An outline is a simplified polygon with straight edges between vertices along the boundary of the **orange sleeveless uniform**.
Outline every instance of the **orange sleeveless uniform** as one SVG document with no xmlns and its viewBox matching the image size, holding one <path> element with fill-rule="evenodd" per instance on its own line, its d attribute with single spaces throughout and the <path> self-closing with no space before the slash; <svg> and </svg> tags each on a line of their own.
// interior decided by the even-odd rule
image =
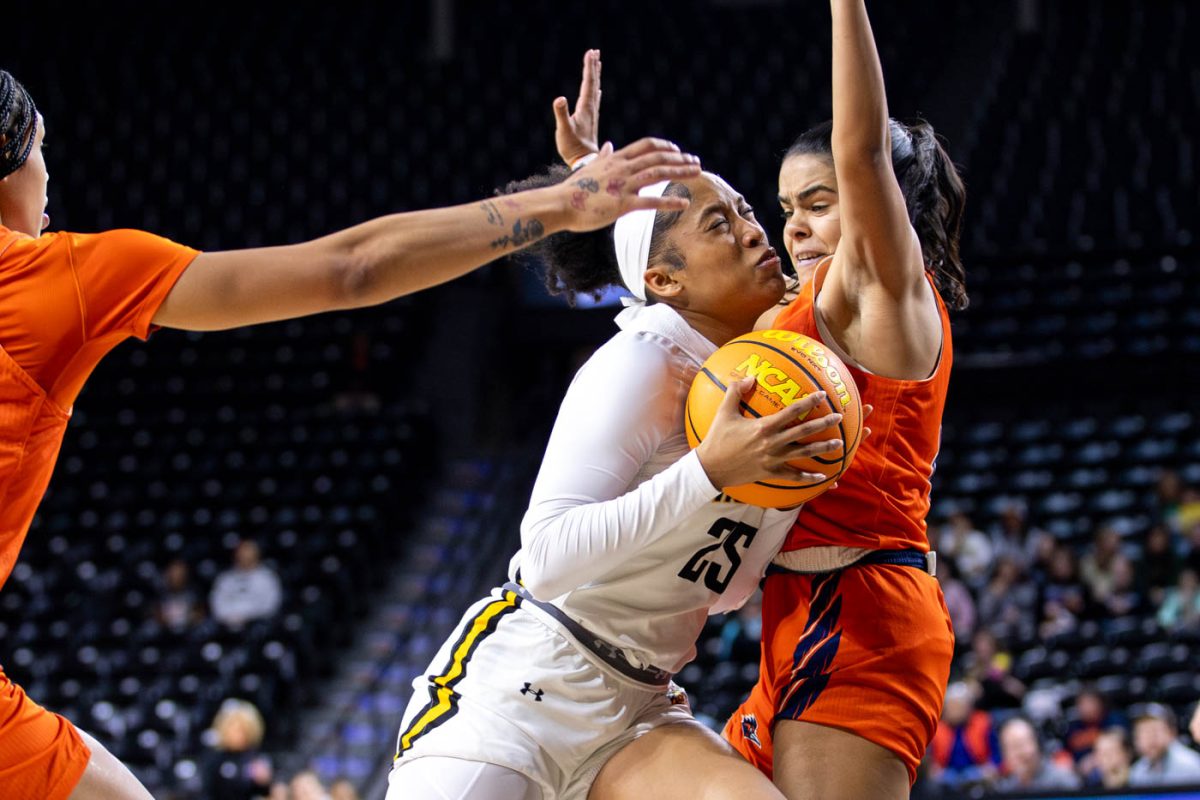
<svg viewBox="0 0 1200 800">
<path fill-rule="evenodd" d="M 938 724 L 955 641 L 938 581 L 925 572 L 908 566 L 870 564 L 820 574 L 770 573 L 764 582 L 762 648 L 759 679 L 748 698 L 726 724 L 724 736 L 767 776 L 773 775 L 773 726 L 777 719 L 799 720 L 847 731 L 890 750 L 907 765 L 911 782 Z M 849 366 L 864 403 L 875 406 L 867 424 L 873 432 L 862 443 L 849 470 L 839 480 L 838 488 L 804 504 L 783 548 L 787 551 L 817 546 L 838 546 L 884 550 L 929 550 L 925 518 L 929 509 L 930 479 L 940 441 L 940 430 L 952 361 L 949 315 L 935 288 L 944 341 L 936 370 L 927 380 L 891 380 Z M 819 265 L 812 280 L 777 319 L 775 326 L 822 340 L 814 314 L 814 300 L 830 264 L 828 260 Z"/>
<path fill-rule="evenodd" d="M 11 572 L 38 505 L 48 485 L 76 396 L 100 359 L 125 338 L 147 338 L 155 312 L 197 251 L 143 232 L 122 230 L 92 235 L 54 233 L 35 238 L 0 227 L 0 587 Z M 71 723 L 37 705 L 0 671 L 0 796 L 18 798 L 67 799 L 86 767 L 91 753 Z"/>
</svg>

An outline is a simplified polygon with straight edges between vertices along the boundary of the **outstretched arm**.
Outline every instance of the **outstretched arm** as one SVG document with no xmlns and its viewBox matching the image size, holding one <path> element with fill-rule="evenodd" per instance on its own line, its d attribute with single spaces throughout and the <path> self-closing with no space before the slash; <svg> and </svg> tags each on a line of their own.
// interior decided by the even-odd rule
<svg viewBox="0 0 1200 800">
<path fill-rule="evenodd" d="M 838 188 L 842 234 L 835 256 L 836 269 L 851 300 L 866 286 L 878 286 L 896 298 L 912 294 L 924 284 L 920 245 L 908 217 L 904 198 L 893 171 L 888 111 L 882 72 L 864 0 L 831 0 L 833 53 L 832 85 L 833 105 L 832 149 Z"/>
<path fill-rule="evenodd" d="M 663 140 L 646 138 L 615 152 L 607 144 L 597 159 L 562 184 L 453 207 L 404 213 L 379 218 L 324 237 L 296 245 L 199 254 L 184 272 L 154 316 L 156 325 L 193 330 L 214 330 L 296 317 L 321 312 L 376 304 L 451 280 L 555 232 L 593 230 L 606 226 L 628 211 L 646 208 L 676 209 L 687 206 L 676 198 L 644 198 L 636 194 L 640 188 L 663 179 L 679 180 L 700 174 L 698 158 L 680 153 L 676 146 Z"/>
</svg>

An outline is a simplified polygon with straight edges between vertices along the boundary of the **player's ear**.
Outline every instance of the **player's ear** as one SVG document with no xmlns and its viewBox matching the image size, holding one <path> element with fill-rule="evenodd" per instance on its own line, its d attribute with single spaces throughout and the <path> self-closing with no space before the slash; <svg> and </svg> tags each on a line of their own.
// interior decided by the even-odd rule
<svg viewBox="0 0 1200 800">
<path fill-rule="evenodd" d="M 673 271 L 663 265 L 654 265 L 648 267 L 644 274 L 645 286 L 658 297 L 663 298 L 677 297 L 683 290 L 683 286 L 677 279 L 678 271 Z"/>
</svg>

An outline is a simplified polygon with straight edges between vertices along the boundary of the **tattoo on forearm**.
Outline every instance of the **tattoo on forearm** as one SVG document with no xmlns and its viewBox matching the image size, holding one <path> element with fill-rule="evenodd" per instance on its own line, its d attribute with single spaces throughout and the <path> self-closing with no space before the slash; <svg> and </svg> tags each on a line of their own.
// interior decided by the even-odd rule
<svg viewBox="0 0 1200 800">
<path fill-rule="evenodd" d="M 581 211 L 585 210 L 586 204 L 587 193 L 583 191 L 576 191 L 572 193 L 570 204 L 575 209 Z"/>
<path fill-rule="evenodd" d="M 625 183 L 624 179 L 613 178 L 608 181 L 606 188 L 607 193 L 614 196 L 619 196 Z"/>
<path fill-rule="evenodd" d="M 493 201 L 486 200 L 480 203 L 482 209 L 487 215 L 487 220 L 489 224 L 501 226 L 504 225 L 504 219 L 499 209 Z"/>
<path fill-rule="evenodd" d="M 544 233 L 544 227 L 540 220 L 533 218 L 523 223 L 519 218 L 514 222 L 511 234 L 507 234 L 496 239 L 491 242 L 491 248 L 496 249 L 507 247 L 521 247 L 543 237 Z"/>
<path fill-rule="evenodd" d="M 583 178 L 576 181 L 574 185 L 589 193 L 597 193 L 600 188 L 599 182 L 597 180 L 590 178 Z"/>
</svg>

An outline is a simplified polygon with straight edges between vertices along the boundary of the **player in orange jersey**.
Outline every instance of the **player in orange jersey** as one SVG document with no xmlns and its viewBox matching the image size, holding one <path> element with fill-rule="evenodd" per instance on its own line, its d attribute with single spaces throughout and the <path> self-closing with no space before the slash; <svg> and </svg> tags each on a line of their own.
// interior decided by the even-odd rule
<svg viewBox="0 0 1200 800">
<path fill-rule="evenodd" d="M 953 165 L 927 124 L 905 125 L 889 119 L 880 66 L 863 0 L 833 0 L 833 120 L 802 135 L 787 153 L 779 175 L 779 196 L 786 219 L 784 242 L 799 277 L 799 291 L 785 308 L 768 311 L 758 327 L 798 330 L 829 345 L 847 362 L 865 403 L 873 406 L 872 431 L 836 490 L 806 503 L 764 586 L 762 663 L 758 685 L 726 726 L 725 737 L 793 799 L 905 798 L 939 718 L 953 650 L 953 635 L 929 552 L 924 522 L 953 353 L 946 305 L 965 307 L 964 271 L 957 251 L 964 191 Z M 558 151 L 569 163 L 594 150 L 599 101 L 599 55 L 593 50 L 585 57 L 583 86 L 573 114 L 562 97 L 554 102 Z"/>
<path fill-rule="evenodd" d="M 790 799 L 906 798 L 939 717 L 953 653 L 953 634 L 929 552 L 925 519 L 952 359 L 951 333 L 946 306 L 963 307 L 967 301 L 957 243 L 965 192 L 953 166 L 926 123 L 908 126 L 889 119 L 880 65 L 863 0 L 833 0 L 833 121 L 801 136 L 786 155 L 779 176 L 779 197 L 786 220 L 783 240 L 800 277 L 800 295 L 779 314 L 767 314 L 761 326 L 792 329 L 823 341 L 845 359 L 866 403 L 873 405 L 872 436 L 864 442 L 838 489 L 804 506 L 764 587 L 762 660 L 758 685 L 726 725 L 726 738 L 775 780 Z"/>
<path fill-rule="evenodd" d="M 0 585 L 9 575 L 51 474 L 74 400 L 92 369 L 115 345 L 132 336 L 146 338 L 157 326 L 194 330 L 214 330 L 380 303 L 452 279 L 559 230 L 596 230 L 635 208 L 682 210 L 688 201 L 677 197 L 639 197 L 638 189 L 661 180 L 699 176 L 698 161 L 664 140 L 644 139 L 615 153 L 609 145 L 595 162 L 561 185 L 459 206 L 387 216 L 300 245 L 203 253 L 142 231 L 122 230 L 96 234 L 46 233 L 47 172 L 41 150 L 46 127 L 27 91 L 8 73 L 0 70 Z M 70 722 L 39 707 L 0 671 L 0 795 L 7 799 L 148 800 L 150 795 L 120 762 Z"/>
</svg>

